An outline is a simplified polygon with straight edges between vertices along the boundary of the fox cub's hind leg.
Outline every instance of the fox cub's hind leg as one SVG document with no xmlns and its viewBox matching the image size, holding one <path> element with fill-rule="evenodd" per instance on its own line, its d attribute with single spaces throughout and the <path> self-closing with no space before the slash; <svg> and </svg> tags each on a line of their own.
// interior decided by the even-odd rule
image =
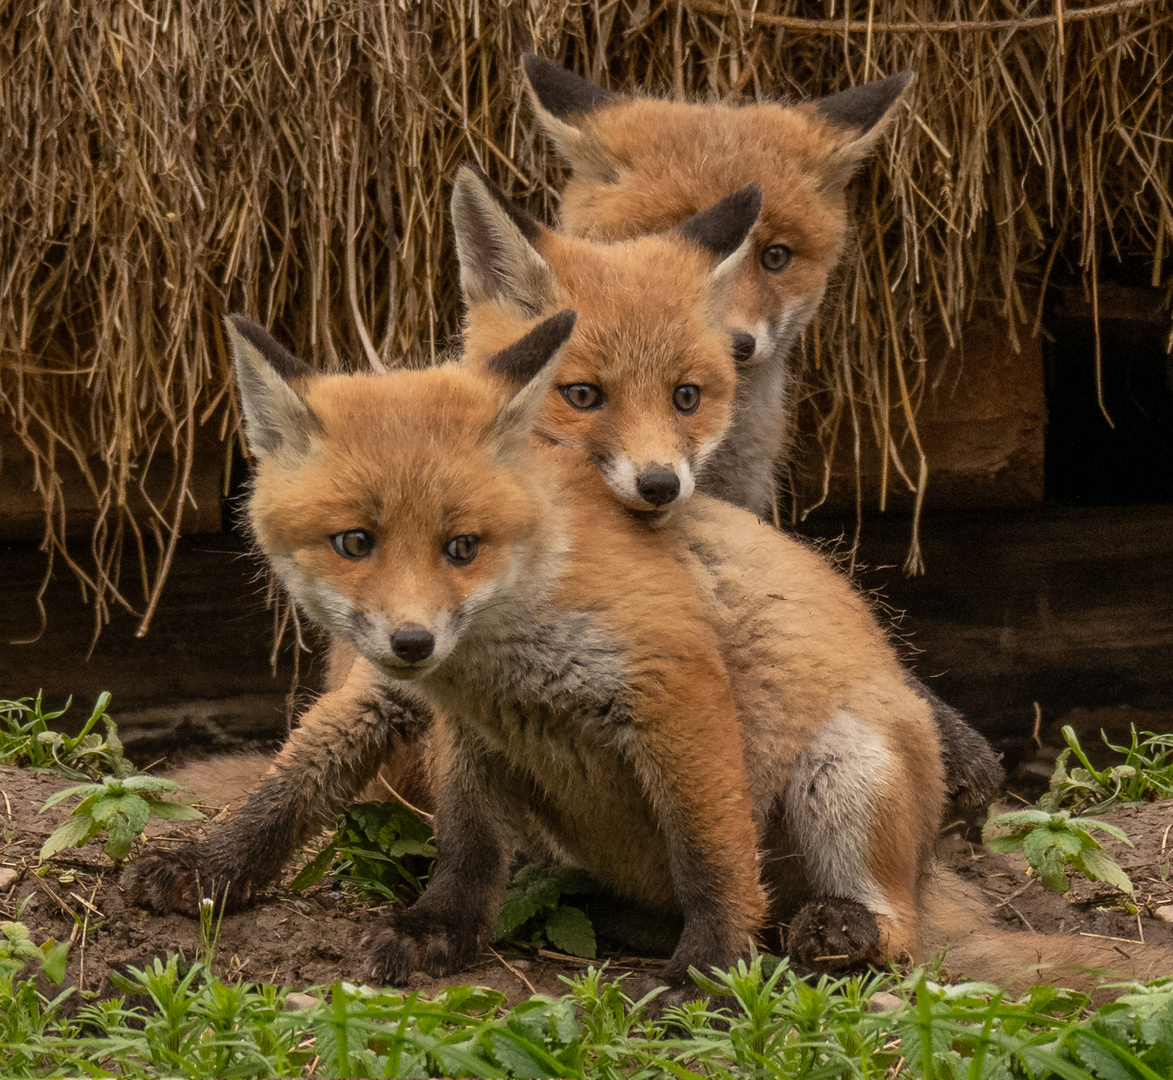
<svg viewBox="0 0 1173 1080">
<path fill-rule="evenodd" d="M 131 863 L 122 878 L 131 900 L 161 912 L 176 911 L 197 915 L 201 898 L 214 895 L 229 911 L 248 904 L 256 891 L 273 882 L 295 848 L 336 817 L 374 776 L 382 760 L 401 742 L 415 740 L 430 722 L 430 710 L 388 686 L 364 661 L 357 661 L 343 686 L 323 696 L 306 712 L 256 791 L 230 821 L 205 840 L 178 851 L 148 853 Z"/>
<path fill-rule="evenodd" d="M 887 744 L 879 731 L 840 710 L 801 754 L 784 796 L 782 814 L 785 830 L 795 847 L 805 879 L 807 900 L 790 919 L 787 949 L 797 966 L 814 970 L 847 971 L 901 956 L 919 960 L 918 895 L 921 873 L 932 844 L 942 796 L 939 770 L 930 770 L 919 791 L 910 785 L 905 764 Z M 785 869 L 785 859 L 775 864 Z"/>
</svg>

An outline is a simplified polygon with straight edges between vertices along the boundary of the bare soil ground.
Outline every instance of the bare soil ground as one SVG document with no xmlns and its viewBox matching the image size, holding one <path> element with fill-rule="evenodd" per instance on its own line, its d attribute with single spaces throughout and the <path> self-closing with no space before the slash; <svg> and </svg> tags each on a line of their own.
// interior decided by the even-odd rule
<svg viewBox="0 0 1173 1080">
<path fill-rule="evenodd" d="M 72 942 L 67 979 L 87 990 L 106 990 L 110 971 L 128 964 L 139 966 L 172 951 L 194 960 L 201 948 L 198 922 L 179 915 L 156 916 L 128 904 L 118 884 L 118 875 L 97 841 L 54 861 L 39 875 L 37 854 L 45 839 L 68 814 L 71 803 L 38 813 L 48 796 L 71 783 L 56 775 L 0 766 L 2 853 L 0 857 L 0 919 L 21 919 L 38 942 L 48 936 Z M 1119 808 L 1105 817 L 1124 829 L 1136 847 L 1108 840 L 1104 847 L 1131 875 L 1137 891 L 1130 914 L 1117 890 L 1078 878 L 1065 898 L 1047 891 L 1018 856 L 998 856 L 954 837 L 942 841 L 942 858 L 989 897 L 991 910 L 1007 924 L 1049 933 L 1094 935 L 1126 956 L 1157 942 L 1173 948 L 1173 925 L 1156 916 L 1157 907 L 1173 904 L 1173 802 Z M 363 956 L 360 939 L 383 918 L 380 907 L 335 889 L 327 879 L 299 894 L 287 887 L 298 866 L 291 866 L 283 883 L 253 908 L 223 919 L 215 958 L 222 977 L 303 987 L 359 977 Z M 558 995 L 565 989 L 559 977 L 584 970 L 588 962 L 512 944 L 485 951 L 477 965 L 445 981 L 416 977 L 409 988 L 432 993 L 446 983 L 477 983 L 503 991 L 512 1003 L 536 992 Z M 184 844 L 214 824 L 178 827 L 166 822 L 152 830 L 151 845 Z M 659 960 L 612 956 L 611 971 L 654 972 Z"/>
</svg>

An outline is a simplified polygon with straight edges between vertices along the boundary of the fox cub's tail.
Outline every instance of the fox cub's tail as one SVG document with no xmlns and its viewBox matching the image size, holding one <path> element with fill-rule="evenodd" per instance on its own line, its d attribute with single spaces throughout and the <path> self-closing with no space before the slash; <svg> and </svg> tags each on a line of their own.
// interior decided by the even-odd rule
<svg viewBox="0 0 1173 1080">
<path fill-rule="evenodd" d="M 995 928 L 988 910 L 988 902 L 952 871 L 937 866 L 927 884 L 923 902 L 925 938 L 931 952 L 944 953 L 944 966 L 951 977 L 989 982 L 1017 992 L 1037 983 L 1057 984 L 1103 997 L 1095 991 L 1106 983 L 1128 980 L 1144 981 L 1173 975 L 1173 948 L 1160 944 L 1121 943 L 1063 934 L 1044 934 Z"/>
</svg>

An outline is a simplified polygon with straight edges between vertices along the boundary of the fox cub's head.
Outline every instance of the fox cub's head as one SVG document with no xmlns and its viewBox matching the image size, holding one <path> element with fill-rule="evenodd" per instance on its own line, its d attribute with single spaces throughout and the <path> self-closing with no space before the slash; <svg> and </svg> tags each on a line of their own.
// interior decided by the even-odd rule
<svg viewBox="0 0 1173 1080">
<path fill-rule="evenodd" d="M 532 590 L 551 527 L 542 470 L 529 462 L 531 430 L 552 381 L 557 355 L 574 325 L 574 312 L 561 312 L 503 351 L 496 361 L 516 373 L 519 387 L 510 397 L 496 384 L 459 365 L 378 375 L 317 375 L 248 319 L 236 314 L 226 319 L 251 453 L 257 459 L 249 515 L 258 543 L 290 593 L 313 620 L 345 640 L 390 675 L 410 679 L 445 662 L 465 634 L 486 624 L 483 612 L 501 613 L 521 581 Z"/>
<path fill-rule="evenodd" d="M 468 308 L 465 331 L 466 361 L 510 379 L 510 371 L 490 359 L 500 346 L 537 320 L 565 307 L 580 314 L 538 424 L 538 434 L 581 450 L 600 470 L 609 487 L 626 507 L 656 515 L 692 494 L 697 472 L 720 442 L 731 421 L 736 381 L 733 353 L 739 342 L 723 322 L 724 293 L 750 252 L 746 241 L 760 209 L 760 191 L 752 184 L 667 233 L 610 245 L 558 235 L 510 204 L 482 177 L 466 166 L 456 178 L 452 207 L 463 294 Z"/>
<path fill-rule="evenodd" d="M 528 54 L 523 61 L 533 104 L 543 128 L 574 171 L 561 199 L 562 226 L 572 234 L 612 240 L 667 229 L 752 180 L 762 185 L 763 211 L 754 233 L 752 258 L 746 261 L 728 298 L 728 323 L 755 339 L 743 354 L 747 364 L 784 355 L 815 312 L 845 243 L 847 220 L 844 191 L 848 179 L 877 142 L 894 105 L 912 78 L 908 71 L 817 100 L 789 107 L 776 104 L 689 104 L 614 94 L 546 61 Z"/>
</svg>

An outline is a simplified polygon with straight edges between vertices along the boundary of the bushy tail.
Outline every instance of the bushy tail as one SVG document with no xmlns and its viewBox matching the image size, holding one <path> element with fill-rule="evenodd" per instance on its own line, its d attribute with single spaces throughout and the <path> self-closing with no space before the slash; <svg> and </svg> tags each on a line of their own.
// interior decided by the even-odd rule
<svg viewBox="0 0 1173 1080">
<path fill-rule="evenodd" d="M 1097 1001 L 1113 996 L 1110 991 L 1098 990 L 1103 984 L 1128 980 L 1144 981 L 1173 975 L 1173 950 L 1166 945 L 1121 943 L 1063 934 L 1044 934 L 995 928 L 984 898 L 954 873 L 938 865 L 934 870 L 923 895 L 924 936 L 929 954 L 944 954 L 944 966 L 952 978 L 989 982 L 1017 992 L 1037 983 L 1051 983 L 1092 994 Z"/>
<path fill-rule="evenodd" d="M 242 806 L 251 791 L 257 787 L 273 762 L 273 755 L 255 752 L 216 755 L 193 762 L 168 773 L 167 778 L 173 780 L 194 792 L 201 804 L 234 810 Z"/>
</svg>

